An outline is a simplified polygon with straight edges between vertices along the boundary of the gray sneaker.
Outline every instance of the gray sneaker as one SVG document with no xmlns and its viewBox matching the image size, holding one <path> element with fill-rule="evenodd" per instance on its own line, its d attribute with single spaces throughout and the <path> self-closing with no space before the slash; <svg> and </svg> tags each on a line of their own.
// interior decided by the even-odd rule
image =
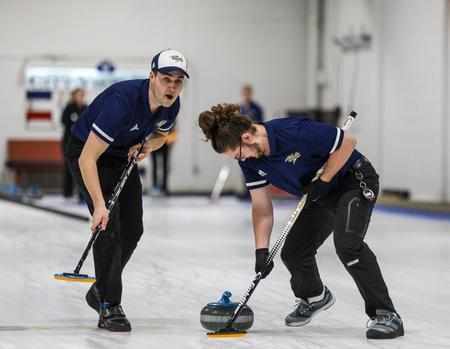
<svg viewBox="0 0 450 349">
<path fill-rule="evenodd" d="M 402 319 L 400 317 L 397 313 L 388 311 L 387 310 L 377 309 L 376 312 L 376 317 L 372 318 L 368 323 L 368 329 L 365 336 L 369 339 L 390 339 L 405 335 L 404 334 L 404 331 Z"/>
<path fill-rule="evenodd" d="M 296 299 L 296 309 L 286 317 L 285 321 L 285 325 L 294 327 L 298 326 L 302 326 L 310 322 L 315 315 L 322 311 L 327 309 L 333 305 L 335 301 L 335 299 L 333 295 L 328 288 L 324 286 L 325 291 L 323 299 L 319 301 L 310 303 L 302 299 Z"/>
</svg>

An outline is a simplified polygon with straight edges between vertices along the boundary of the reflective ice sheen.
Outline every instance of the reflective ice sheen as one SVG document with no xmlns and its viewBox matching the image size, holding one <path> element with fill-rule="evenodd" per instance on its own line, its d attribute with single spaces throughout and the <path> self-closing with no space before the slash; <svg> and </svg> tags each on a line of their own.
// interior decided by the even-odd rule
<svg viewBox="0 0 450 349">
<path fill-rule="evenodd" d="M 255 314 L 255 322 L 246 337 L 231 339 L 209 339 L 199 322 L 199 312 L 205 304 L 219 299 L 224 290 L 232 291 L 234 301 L 238 301 L 253 278 L 253 239 L 250 204 L 232 199 L 224 199 L 217 205 L 210 205 L 206 198 L 179 198 L 157 199 L 144 198 L 144 217 L 145 233 L 124 273 L 123 307 L 134 329 L 128 334 L 111 333 L 96 328 L 97 315 L 83 300 L 89 285 L 56 281 L 51 276 L 58 272 L 72 272 L 89 238 L 89 224 L 0 200 L 0 267 L 1 287 L 0 348 L 167 348 L 278 348 L 441 348 L 450 347 L 450 333 L 448 329 L 450 318 L 449 294 L 450 284 L 450 221 L 433 220 L 376 211 L 366 240 L 376 254 L 394 302 L 405 323 L 406 336 L 394 340 L 370 341 L 365 338 L 366 317 L 362 300 L 353 282 L 340 263 L 329 238 L 319 251 L 318 262 L 323 280 L 336 296 L 336 304 L 304 327 L 289 328 L 284 325 L 284 316 L 291 311 L 294 300 L 289 287 L 289 276 L 278 255 L 275 261 L 275 268 L 269 277 L 261 282 L 249 302 Z M 295 201 L 283 201 L 275 204 L 275 225 L 272 241 L 279 235 L 295 205 Z M 93 273 L 92 255 L 81 272 Z"/>
</svg>

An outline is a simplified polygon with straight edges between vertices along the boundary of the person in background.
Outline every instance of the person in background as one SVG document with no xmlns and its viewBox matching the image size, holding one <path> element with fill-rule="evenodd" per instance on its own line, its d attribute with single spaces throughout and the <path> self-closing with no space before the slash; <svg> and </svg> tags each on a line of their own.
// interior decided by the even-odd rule
<svg viewBox="0 0 450 349">
<path fill-rule="evenodd" d="M 151 194 L 157 196 L 162 195 L 164 196 L 169 195 L 168 184 L 168 177 L 170 170 L 170 154 L 173 145 L 177 138 L 177 131 L 175 125 L 170 131 L 167 137 L 166 143 L 162 147 L 151 153 L 152 167 L 152 172 L 153 186 Z"/>
<path fill-rule="evenodd" d="M 253 100 L 253 90 L 251 85 L 244 85 L 241 90 L 242 100 L 240 107 L 240 114 L 249 116 L 252 120 L 259 123 L 263 122 L 264 118 L 263 111 L 259 104 Z"/>
<path fill-rule="evenodd" d="M 264 119 L 263 111 L 259 104 L 253 100 L 253 89 L 251 85 L 247 84 L 242 87 L 241 92 L 242 100 L 240 106 L 240 114 L 249 116 L 254 122 L 258 123 L 262 123 Z M 243 185 L 242 194 L 238 195 L 239 198 L 246 200 L 250 199 L 250 194 L 245 182 L 245 178 L 243 176 Z"/>
<path fill-rule="evenodd" d="M 61 117 L 61 122 L 64 128 L 63 136 L 61 146 L 64 155 L 71 133 L 71 128 L 78 119 L 81 113 L 86 109 L 85 96 L 85 91 L 81 88 L 77 88 L 71 92 L 71 99 L 65 107 Z M 62 188 L 63 197 L 68 201 L 73 196 L 74 188 L 74 181 L 67 161 L 65 158 L 64 160 Z M 81 193 L 79 193 L 79 202 L 84 202 Z"/>
</svg>

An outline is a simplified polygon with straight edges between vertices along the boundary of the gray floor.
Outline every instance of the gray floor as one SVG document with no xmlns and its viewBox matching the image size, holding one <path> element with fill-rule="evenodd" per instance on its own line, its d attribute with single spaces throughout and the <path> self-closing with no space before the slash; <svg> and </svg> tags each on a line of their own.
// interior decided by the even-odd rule
<svg viewBox="0 0 450 349">
<path fill-rule="evenodd" d="M 286 328 L 283 321 L 286 314 L 291 311 L 294 300 L 289 287 L 289 275 L 277 256 L 275 269 L 267 279 L 261 282 L 249 303 L 255 314 L 255 323 L 246 337 L 231 339 L 208 339 L 199 322 L 199 312 L 206 303 L 217 300 L 225 290 L 232 291 L 235 302 L 239 300 L 253 278 L 253 242 L 249 203 L 226 198 L 217 205 L 210 205 L 206 198 L 145 199 L 144 223 L 146 232 L 124 274 L 124 289 L 123 306 L 134 330 L 128 334 L 114 334 L 96 328 L 97 314 L 84 303 L 84 295 L 89 285 L 56 281 L 51 277 L 56 272 L 72 271 L 90 236 L 87 223 L 0 201 L 0 267 L 1 287 L 0 348 L 194 348 L 374 348 L 450 348 L 450 308 L 448 300 L 450 285 L 450 221 L 425 219 L 416 217 L 396 215 L 379 211 L 375 212 L 367 240 L 377 256 L 396 307 L 404 319 L 406 336 L 390 341 L 369 341 L 364 338 L 366 319 L 362 301 L 353 282 L 340 263 L 329 238 L 319 251 L 318 261 L 324 283 L 333 291 L 337 299 L 333 307 L 317 316 L 309 325 L 299 328 Z M 284 201 L 277 205 L 273 242 L 281 231 L 296 202 Z M 93 273 L 91 256 L 82 271 Z"/>
</svg>

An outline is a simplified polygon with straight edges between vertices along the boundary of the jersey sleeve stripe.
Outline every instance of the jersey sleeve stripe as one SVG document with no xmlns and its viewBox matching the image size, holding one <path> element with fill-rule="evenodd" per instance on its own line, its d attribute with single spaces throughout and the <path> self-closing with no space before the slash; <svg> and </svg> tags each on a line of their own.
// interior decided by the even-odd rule
<svg viewBox="0 0 450 349">
<path fill-rule="evenodd" d="M 340 128 L 336 128 L 337 130 L 336 138 L 332 148 L 329 153 L 331 154 L 332 153 L 335 151 L 340 143 L 341 139 L 342 130 Z"/>
<path fill-rule="evenodd" d="M 108 135 L 103 131 L 94 123 L 93 122 L 92 126 L 97 132 L 107 140 L 110 142 L 113 142 L 114 140 L 113 138 Z"/>
<path fill-rule="evenodd" d="M 267 182 L 267 180 L 262 180 L 258 181 L 246 183 L 246 187 L 250 188 L 256 186 L 264 184 L 268 183 Z"/>
<path fill-rule="evenodd" d="M 163 132 L 167 132 L 168 131 L 173 127 L 173 122 L 169 127 L 159 128 L 157 129 Z"/>
</svg>

